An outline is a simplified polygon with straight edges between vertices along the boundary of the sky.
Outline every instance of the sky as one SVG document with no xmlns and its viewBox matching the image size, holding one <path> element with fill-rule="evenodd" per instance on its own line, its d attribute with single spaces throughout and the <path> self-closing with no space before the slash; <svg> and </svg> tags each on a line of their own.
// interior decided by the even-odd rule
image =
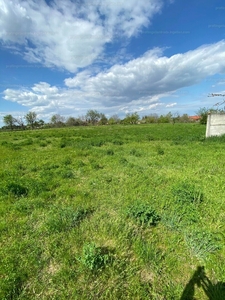
<svg viewBox="0 0 225 300">
<path fill-rule="evenodd" d="M 127 113 L 137 112 L 141 116 L 157 113 L 159 115 L 169 113 L 195 115 L 201 107 L 211 108 L 223 101 L 225 97 L 207 97 L 212 93 L 225 94 L 225 4 L 223 0 L 108 0 L 0 0 L 0 126 L 4 126 L 3 117 L 9 114 L 20 118 L 30 111 L 35 111 L 39 119 L 49 122 L 54 113 L 67 117 L 83 117 L 89 109 L 97 110 L 109 117 L 116 114 L 123 119 Z"/>
</svg>

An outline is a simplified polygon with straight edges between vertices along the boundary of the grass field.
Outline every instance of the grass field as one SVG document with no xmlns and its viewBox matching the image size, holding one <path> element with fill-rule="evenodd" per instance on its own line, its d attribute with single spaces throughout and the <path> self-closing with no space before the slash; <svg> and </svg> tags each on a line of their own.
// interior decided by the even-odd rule
<svg viewBox="0 0 225 300">
<path fill-rule="evenodd" d="M 151 125 L 79 127 L 70 128 L 9 132 L 0 132 L 0 275 L 0 299 L 156 299 L 224 299 L 225 266 L 225 246 L 224 242 L 225 222 L 225 137 L 205 139 L 205 127 L 198 124 L 153 124 Z"/>
</svg>

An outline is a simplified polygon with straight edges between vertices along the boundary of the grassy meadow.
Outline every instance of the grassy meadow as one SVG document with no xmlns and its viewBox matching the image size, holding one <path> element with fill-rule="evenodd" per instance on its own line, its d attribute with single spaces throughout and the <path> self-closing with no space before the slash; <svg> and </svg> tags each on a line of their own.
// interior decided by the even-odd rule
<svg viewBox="0 0 225 300">
<path fill-rule="evenodd" d="M 113 299 L 152 299 L 156 300 L 171 299 L 224 299 L 225 266 L 225 245 L 224 241 L 225 223 L 225 137 L 205 139 L 205 126 L 197 124 L 149 124 L 151 125 L 107 126 L 98 126 L 7 132 L 0 132 L 0 299 Z"/>
</svg>

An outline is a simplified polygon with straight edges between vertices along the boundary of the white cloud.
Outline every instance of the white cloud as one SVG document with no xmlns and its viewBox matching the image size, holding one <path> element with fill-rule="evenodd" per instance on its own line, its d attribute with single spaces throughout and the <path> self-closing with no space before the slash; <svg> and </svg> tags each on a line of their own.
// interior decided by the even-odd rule
<svg viewBox="0 0 225 300">
<path fill-rule="evenodd" d="M 182 88 L 200 83 L 204 79 L 218 73 L 225 73 L 225 41 L 221 41 L 215 44 L 206 45 L 183 54 L 177 54 L 170 57 L 163 56 L 163 49 L 155 49 L 147 52 L 141 57 L 130 61 L 122 65 L 115 65 L 106 71 L 97 73 L 96 75 L 92 74 L 90 70 L 78 73 L 74 78 L 67 78 L 64 82 L 66 87 L 60 88 L 52 86 L 45 82 L 41 82 L 28 89 L 5 89 L 4 94 L 4 100 L 14 101 L 20 104 L 36 110 L 39 112 L 67 114 L 78 113 L 85 113 L 86 109 L 94 108 L 104 112 L 112 110 L 114 114 L 119 111 L 124 112 L 141 111 L 155 109 L 161 106 L 166 108 L 178 105 L 179 100 L 176 97 L 176 104 L 172 99 L 176 95 L 176 91 Z M 165 103 L 161 102 L 164 97 L 170 97 L 172 101 Z"/>
<path fill-rule="evenodd" d="M 28 62 L 42 63 L 44 66 L 65 69 L 71 72 L 75 72 L 78 68 L 82 68 L 92 64 L 100 55 L 104 50 L 105 44 L 111 42 L 114 38 L 130 37 L 137 34 L 144 26 L 148 26 L 152 17 L 155 13 L 159 12 L 162 6 L 162 0 L 133 0 L 125 1 L 103 0 L 96 0 L 92 2 L 88 0 L 81 1 L 76 2 L 68 0 L 61 1 L 56 0 L 48 5 L 44 0 L 37 1 L 33 0 L 28 1 L 16 0 L 12 1 L 8 0 L 0 0 L 0 38 L 5 46 L 9 46 L 16 43 L 25 47 L 24 57 Z"/>
<path fill-rule="evenodd" d="M 148 51 L 141 58 L 134 59 L 123 65 L 115 65 L 106 71 L 98 73 L 96 76 L 87 76 L 84 82 L 79 80 L 83 73 L 79 74 L 73 78 L 69 78 L 65 80 L 65 84 L 70 87 L 79 87 L 87 95 L 92 92 L 96 92 L 101 96 L 102 100 L 105 105 L 116 105 L 122 102 L 128 102 L 140 100 L 145 100 L 145 98 L 174 91 L 178 89 L 196 84 L 200 82 L 205 78 L 213 75 L 217 73 L 225 73 L 225 41 L 221 41 L 216 44 L 206 45 L 183 54 L 177 54 L 170 57 L 163 56 L 163 50 L 158 48 Z"/>
<path fill-rule="evenodd" d="M 171 103 L 166 105 L 166 107 L 173 107 L 177 105 L 176 101 L 175 103 Z"/>
</svg>

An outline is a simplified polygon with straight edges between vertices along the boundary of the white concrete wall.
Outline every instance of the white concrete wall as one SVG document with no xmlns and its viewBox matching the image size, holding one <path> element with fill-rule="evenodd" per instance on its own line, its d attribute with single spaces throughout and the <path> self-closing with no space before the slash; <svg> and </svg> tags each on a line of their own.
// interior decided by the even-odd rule
<svg viewBox="0 0 225 300">
<path fill-rule="evenodd" d="M 207 122 L 206 133 L 206 137 L 215 136 L 219 136 L 225 134 L 225 114 L 216 114 L 212 113 L 214 114 L 208 114 Z"/>
</svg>

